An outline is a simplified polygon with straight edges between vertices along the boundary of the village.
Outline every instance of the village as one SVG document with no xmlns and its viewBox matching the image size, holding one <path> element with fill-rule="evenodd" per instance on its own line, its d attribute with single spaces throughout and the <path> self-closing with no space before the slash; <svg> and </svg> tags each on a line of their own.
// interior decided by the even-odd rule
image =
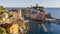
<svg viewBox="0 0 60 34">
<path fill-rule="evenodd" d="M 10 10 L 6 10 L 3 6 L 0 6 L 0 34 L 26 34 L 30 29 L 30 21 L 36 20 L 34 21 L 39 21 L 43 24 L 42 25 L 38 24 L 39 28 L 38 26 L 39 29 L 41 25 L 42 26 L 45 33 L 46 31 L 47 33 L 47 29 L 44 24 L 46 23 L 44 22 L 53 22 L 57 23 L 55 22 L 60 23 L 60 19 L 56 19 L 52 17 L 50 13 L 46 13 L 44 9 L 44 7 L 39 7 L 37 3 L 36 6 L 31 6 L 30 8 L 28 7 L 24 9 L 17 9 L 19 10 L 14 9 Z M 33 24 L 32 23 L 32 25 L 33 25 Z"/>
</svg>

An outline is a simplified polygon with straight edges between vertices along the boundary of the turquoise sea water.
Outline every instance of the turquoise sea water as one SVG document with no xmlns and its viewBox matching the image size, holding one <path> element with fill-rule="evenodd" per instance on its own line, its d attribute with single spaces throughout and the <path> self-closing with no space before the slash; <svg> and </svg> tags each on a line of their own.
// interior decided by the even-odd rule
<svg viewBox="0 0 60 34">
<path fill-rule="evenodd" d="M 51 15 L 55 18 L 56 18 L 60 19 L 60 8 L 45 8 L 45 9 L 47 13 L 51 13 Z"/>
<path fill-rule="evenodd" d="M 57 24 L 52 22 L 50 23 L 46 23 L 45 25 L 48 30 L 48 32 L 44 32 L 41 26 L 41 29 L 38 29 L 37 23 L 39 23 L 39 21 L 32 21 L 30 25 L 31 27 L 29 28 L 31 28 L 28 32 L 27 34 L 60 34 L 60 25 Z M 52 17 L 59 19 L 60 19 L 60 8 L 45 8 L 45 9 L 47 13 L 51 13 Z M 13 8 L 7 8 L 5 9 L 11 10 Z M 54 31 L 50 32 L 50 30 L 51 29 Z"/>
<path fill-rule="evenodd" d="M 47 29 L 48 32 L 44 32 L 41 26 L 40 30 L 37 25 L 38 24 L 41 22 L 37 21 L 31 21 L 30 24 L 30 29 L 27 34 L 60 34 L 60 25 L 57 24 L 52 22 L 50 23 L 46 23 L 45 25 Z M 51 30 L 52 28 L 52 32 Z"/>
</svg>

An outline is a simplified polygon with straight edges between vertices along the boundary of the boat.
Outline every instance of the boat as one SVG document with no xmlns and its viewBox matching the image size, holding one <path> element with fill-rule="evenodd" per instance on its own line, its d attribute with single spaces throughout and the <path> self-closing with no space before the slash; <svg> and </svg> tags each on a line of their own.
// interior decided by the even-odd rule
<svg viewBox="0 0 60 34">
<path fill-rule="evenodd" d="M 42 23 L 43 30 L 44 32 L 48 32 L 48 31 L 45 25 L 43 24 Z"/>
</svg>

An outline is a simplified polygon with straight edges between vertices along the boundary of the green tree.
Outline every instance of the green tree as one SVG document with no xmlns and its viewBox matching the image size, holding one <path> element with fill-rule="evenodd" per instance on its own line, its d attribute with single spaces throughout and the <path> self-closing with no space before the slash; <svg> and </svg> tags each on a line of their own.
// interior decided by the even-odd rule
<svg viewBox="0 0 60 34">
<path fill-rule="evenodd" d="M 7 34 L 5 29 L 1 27 L 0 28 L 0 34 Z"/>
<path fill-rule="evenodd" d="M 7 13 L 8 13 L 8 10 L 7 12 L 3 6 L 0 6 L 0 14 Z"/>
</svg>

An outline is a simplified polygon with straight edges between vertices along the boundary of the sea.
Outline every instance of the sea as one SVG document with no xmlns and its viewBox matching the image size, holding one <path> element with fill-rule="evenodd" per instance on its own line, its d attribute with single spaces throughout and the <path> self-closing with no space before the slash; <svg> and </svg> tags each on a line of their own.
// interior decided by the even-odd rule
<svg viewBox="0 0 60 34">
<path fill-rule="evenodd" d="M 40 24 L 40 21 L 31 21 L 30 24 L 30 30 L 26 33 L 29 34 L 60 34 L 60 25 L 56 23 L 52 22 L 50 23 L 46 23 L 45 25 L 48 31 L 46 32 L 44 32 L 42 27 L 40 28 L 38 28 L 37 24 Z M 51 13 L 52 17 L 57 18 L 55 19 L 60 19 L 60 8 L 45 8 L 46 13 Z M 6 8 L 7 10 L 11 10 L 13 8 Z"/>
</svg>

